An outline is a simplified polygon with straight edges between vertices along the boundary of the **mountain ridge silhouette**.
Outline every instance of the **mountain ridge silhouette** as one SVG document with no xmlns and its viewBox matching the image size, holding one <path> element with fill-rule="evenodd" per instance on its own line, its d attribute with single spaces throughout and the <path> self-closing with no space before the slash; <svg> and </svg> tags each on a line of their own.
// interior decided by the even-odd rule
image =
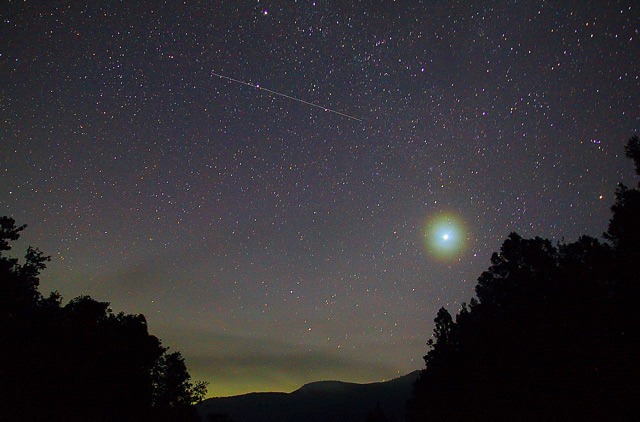
<svg viewBox="0 0 640 422">
<path fill-rule="evenodd" d="M 406 375 L 387 381 L 363 384 L 338 381 L 319 381 L 306 384 L 291 393 L 273 392 L 257 392 L 228 397 L 209 398 L 196 405 L 198 412 L 203 421 L 208 421 L 208 415 L 227 415 L 232 421 L 239 422 L 348 422 L 364 421 L 368 412 L 372 411 L 378 404 L 389 418 L 397 422 L 403 420 L 404 406 L 411 393 L 413 384 L 421 371 L 415 371 Z"/>
</svg>

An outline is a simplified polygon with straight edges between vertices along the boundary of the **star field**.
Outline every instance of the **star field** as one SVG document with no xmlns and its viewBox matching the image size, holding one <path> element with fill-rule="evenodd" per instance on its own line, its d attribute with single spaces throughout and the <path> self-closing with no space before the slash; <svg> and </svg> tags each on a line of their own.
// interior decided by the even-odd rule
<svg viewBox="0 0 640 422">
<path fill-rule="evenodd" d="M 270 390 L 290 391 L 305 383 L 325 379 L 366 382 L 392 378 L 422 367 L 433 319 L 442 305 L 452 311 L 472 297 L 476 280 L 509 232 L 570 241 L 584 234 L 599 236 L 606 228 L 617 182 L 634 185 L 632 166 L 623 156 L 623 145 L 640 127 L 640 7 L 632 1 L 365 2 L 346 5 L 322 1 L 150 1 L 7 1 L 0 8 L 0 212 L 30 226 L 22 238 L 53 257 L 43 276 L 41 291 L 59 290 L 66 300 L 83 293 L 111 303 L 114 310 L 146 314 L 151 332 L 173 349 L 182 351 L 193 378 L 210 381 L 210 396 Z M 425 231 L 432 220 L 442 214 L 454 215 L 463 228 L 460 252 L 443 258 L 426 246 Z M 286 97 L 303 100 L 362 120 L 354 120 Z M 215 75 L 224 75 L 250 85 L 242 85 Z"/>
</svg>

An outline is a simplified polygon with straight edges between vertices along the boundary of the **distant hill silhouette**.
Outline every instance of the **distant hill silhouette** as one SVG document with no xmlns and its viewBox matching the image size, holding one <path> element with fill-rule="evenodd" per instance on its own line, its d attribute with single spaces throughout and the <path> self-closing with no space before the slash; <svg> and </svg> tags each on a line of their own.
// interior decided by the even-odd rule
<svg viewBox="0 0 640 422">
<path fill-rule="evenodd" d="M 411 393 L 413 384 L 418 376 L 419 370 L 387 382 L 362 384 L 333 381 L 325 381 L 310 383 L 291 393 L 252 393 L 238 396 L 206 399 L 196 406 L 203 421 L 207 421 L 207 414 L 227 414 L 232 421 L 240 422 L 364 422 L 367 414 L 379 405 L 390 420 L 400 422 L 403 418 L 405 403 Z"/>
</svg>

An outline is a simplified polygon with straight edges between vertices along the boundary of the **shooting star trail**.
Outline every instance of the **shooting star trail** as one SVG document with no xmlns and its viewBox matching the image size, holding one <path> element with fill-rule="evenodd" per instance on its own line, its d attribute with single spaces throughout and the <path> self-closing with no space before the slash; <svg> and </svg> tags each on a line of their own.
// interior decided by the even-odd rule
<svg viewBox="0 0 640 422">
<path fill-rule="evenodd" d="M 264 91 L 272 95 L 276 95 L 311 106 L 345 117 L 349 119 L 357 121 L 362 122 L 362 119 L 357 118 L 353 116 L 316 104 L 297 98 L 278 92 L 262 87 L 258 84 L 253 84 L 243 81 L 219 74 L 212 72 L 211 71 L 211 75 L 237 83 L 241 84 L 257 89 Z"/>
</svg>

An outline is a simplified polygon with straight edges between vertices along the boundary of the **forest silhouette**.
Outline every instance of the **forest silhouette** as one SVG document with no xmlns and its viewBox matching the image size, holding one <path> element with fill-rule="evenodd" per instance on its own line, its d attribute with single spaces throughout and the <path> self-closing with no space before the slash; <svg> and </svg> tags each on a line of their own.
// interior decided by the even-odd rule
<svg viewBox="0 0 640 422">
<path fill-rule="evenodd" d="M 50 259 L 37 249 L 28 247 L 23 264 L 5 254 L 26 226 L 17 226 L 13 218 L 0 216 L 0 421 L 180 421 L 199 420 L 192 405 L 203 397 L 207 386 L 200 382 L 192 383 L 183 358 L 179 352 L 169 352 L 154 335 L 149 335 L 144 315 L 115 314 L 106 302 L 99 302 L 87 296 L 76 297 L 63 306 L 61 295 L 55 291 L 45 298 L 39 291 L 39 275 Z"/>
<path fill-rule="evenodd" d="M 554 243 L 542 238 L 525 239 L 512 232 L 501 246 L 500 252 L 492 255 L 490 268 L 480 275 L 475 291 L 477 297 L 462 306 L 455 318 L 443 307 L 437 313 L 433 335 L 428 344 L 430 349 L 424 358 L 426 365 L 415 384 L 413 395 L 407 404 L 407 421 L 507 421 L 640 420 L 640 191 L 620 184 L 616 191 L 616 198 L 607 232 L 603 236 L 606 242 L 585 235 L 572 243 Z M 640 175 L 640 140 L 635 135 L 626 143 L 625 154 L 634 162 L 636 174 Z"/>
<path fill-rule="evenodd" d="M 492 255 L 490 268 L 479 276 L 475 297 L 453 317 L 444 307 L 438 311 L 423 369 L 406 406 L 406 419 L 411 422 L 428 421 L 640 420 L 640 389 L 640 191 L 619 184 L 605 241 L 584 235 L 573 243 L 554 243 L 542 238 L 525 239 L 513 232 L 506 238 L 499 252 Z M 27 226 L 18 226 L 10 216 L 0 219 L 0 421 L 179 421 L 198 420 L 193 405 L 206 394 L 205 383 L 192 382 L 181 354 L 163 347 L 159 339 L 149 333 L 144 315 L 115 314 L 107 304 L 82 295 L 65 304 L 57 291 L 46 297 L 39 292 L 39 275 L 50 259 L 37 249 L 28 247 L 23 263 L 5 254 Z M 640 176 L 640 141 L 636 135 L 627 142 L 625 151 Z M 379 405 L 367 415 L 367 420 L 387 420 Z"/>
</svg>

